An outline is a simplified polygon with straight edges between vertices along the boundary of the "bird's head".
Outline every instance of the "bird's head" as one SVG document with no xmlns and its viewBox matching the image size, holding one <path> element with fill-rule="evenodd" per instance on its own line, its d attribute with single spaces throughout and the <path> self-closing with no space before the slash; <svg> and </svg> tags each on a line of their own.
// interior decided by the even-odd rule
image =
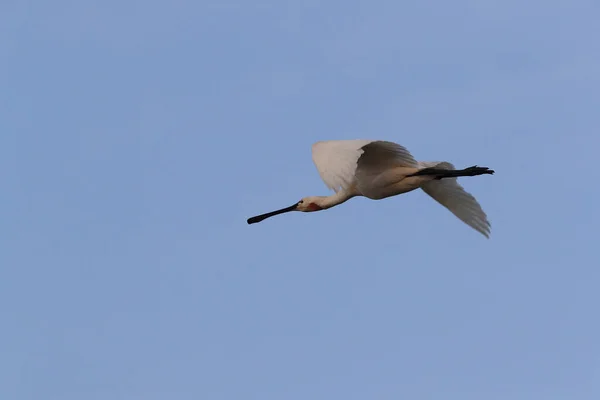
<svg viewBox="0 0 600 400">
<path fill-rule="evenodd" d="M 310 197 L 306 197 L 300 200 L 297 204 L 296 210 L 304 212 L 311 212 L 323 210 L 322 201 L 323 198 L 319 196 L 312 196 Z"/>
<path fill-rule="evenodd" d="M 326 208 L 323 201 L 326 198 L 318 196 L 310 196 L 302 199 L 296 203 L 291 206 L 278 210 L 252 217 L 247 220 L 248 224 L 251 224 L 263 221 L 263 220 L 271 217 L 277 215 L 293 211 L 311 212 L 318 211 L 322 210 Z"/>
</svg>

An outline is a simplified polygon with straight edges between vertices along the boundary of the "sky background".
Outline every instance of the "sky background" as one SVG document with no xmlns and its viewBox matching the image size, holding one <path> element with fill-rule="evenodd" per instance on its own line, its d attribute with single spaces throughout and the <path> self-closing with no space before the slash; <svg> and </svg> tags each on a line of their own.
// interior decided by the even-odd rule
<svg viewBox="0 0 600 400">
<path fill-rule="evenodd" d="M 337 1 L 261 1 L 3 0 L 0 7 L 0 398 L 8 400 L 203 400 L 438 399 L 451 400 L 600 399 L 599 188 L 596 179 L 600 141 L 600 2 L 577 0 Z M 378 202 L 359 198 L 322 213 L 293 213 L 248 227 L 245 218 L 291 204 L 304 196 L 329 194 L 311 160 L 311 144 L 322 139 L 386 139 L 405 145 L 419 160 L 448 160 L 463 168 L 477 163 L 495 169 L 496 175 L 460 180 L 477 197 L 492 222 L 492 237 L 488 241 L 420 191 Z"/>
</svg>

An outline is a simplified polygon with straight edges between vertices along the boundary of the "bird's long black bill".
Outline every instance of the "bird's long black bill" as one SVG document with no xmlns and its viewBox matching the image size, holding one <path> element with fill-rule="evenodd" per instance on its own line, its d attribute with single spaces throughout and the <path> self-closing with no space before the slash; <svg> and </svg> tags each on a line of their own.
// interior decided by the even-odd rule
<svg viewBox="0 0 600 400">
<path fill-rule="evenodd" d="M 257 223 L 263 221 L 263 220 L 276 215 L 288 212 L 295 211 L 297 207 L 297 203 L 292 206 L 260 215 L 252 217 L 247 220 L 247 223 L 250 224 Z"/>
</svg>

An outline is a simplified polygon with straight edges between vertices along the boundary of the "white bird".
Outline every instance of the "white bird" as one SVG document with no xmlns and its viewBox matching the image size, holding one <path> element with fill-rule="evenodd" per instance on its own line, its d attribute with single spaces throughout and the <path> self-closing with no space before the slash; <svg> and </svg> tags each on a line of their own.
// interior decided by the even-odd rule
<svg viewBox="0 0 600 400">
<path fill-rule="evenodd" d="M 292 211 L 313 212 L 327 209 L 343 203 L 356 196 L 362 196 L 375 200 L 409 192 L 419 188 L 449 210 L 457 217 L 472 228 L 489 238 L 491 226 L 485 213 L 475 198 L 465 190 L 457 181 L 457 177 L 495 174 L 490 168 L 474 166 L 457 171 L 450 162 L 417 162 L 405 147 L 389 141 L 371 140 L 337 140 L 316 142 L 312 147 L 312 157 L 322 179 L 335 194 L 328 196 L 316 196 L 306 197 L 289 207 L 247 219 L 248 224 L 256 223 L 272 216 Z"/>
</svg>

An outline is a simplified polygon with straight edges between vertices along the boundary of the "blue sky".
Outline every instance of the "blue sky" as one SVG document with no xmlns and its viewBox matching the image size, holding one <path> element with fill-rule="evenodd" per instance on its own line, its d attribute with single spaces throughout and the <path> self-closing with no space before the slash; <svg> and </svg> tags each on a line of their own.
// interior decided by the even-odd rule
<svg viewBox="0 0 600 400">
<path fill-rule="evenodd" d="M 596 399 L 600 397 L 600 352 L 598 232 L 600 191 L 595 179 L 600 120 L 600 5 L 595 1 L 464 1 L 427 3 L 418 1 L 102 1 L 12 1 L 0 3 L 0 180 L 3 186 L 0 239 L 0 398 L 17 400 L 308 399 Z M 359 198 L 322 213 L 285 215 L 248 227 L 246 217 L 291 204 L 304 196 L 328 194 L 311 160 L 310 149 L 314 141 L 355 138 L 388 139 L 407 146 L 418 160 L 448 160 L 459 166 L 486 165 L 498 173 L 461 181 L 480 200 L 492 223 L 492 237 L 488 241 L 421 192 L 375 202 Z"/>
</svg>

